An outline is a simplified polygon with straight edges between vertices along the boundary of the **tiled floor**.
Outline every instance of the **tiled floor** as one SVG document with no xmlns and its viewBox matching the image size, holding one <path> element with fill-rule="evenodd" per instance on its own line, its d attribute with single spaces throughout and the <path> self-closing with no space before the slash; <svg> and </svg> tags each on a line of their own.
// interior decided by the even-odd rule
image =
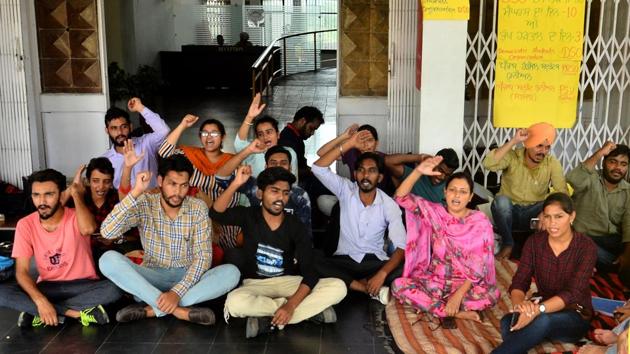
<svg viewBox="0 0 630 354">
<path fill-rule="evenodd" d="M 12 310 L 0 309 L 0 354 L 11 353 L 138 353 L 279 353 L 283 354 L 304 353 L 332 354 L 337 353 L 396 353 L 395 345 L 385 323 L 384 306 L 360 294 L 351 294 L 336 307 L 338 318 L 337 324 L 321 325 L 306 323 L 286 327 L 282 332 L 247 340 L 245 336 L 245 320 L 232 318 L 227 326 L 221 319 L 215 326 L 207 327 L 182 322 L 170 317 L 123 324 L 111 323 L 104 326 L 84 327 L 72 320 L 57 328 L 20 329 L 15 326 L 18 314 Z M 274 89 L 274 95 L 265 99 L 268 105 L 266 112 L 281 121 L 281 128 L 290 121 L 298 108 L 305 105 L 314 105 L 324 113 L 325 122 L 311 139 L 306 142 L 310 162 L 314 161 L 316 149 L 336 135 L 336 69 L 327 69 L 319 72 L 295 75 L 280 83 Z M 194 94 L 179 93 L 167 95 L 153 109 L 164 117 L 171 127 L 175 127 L 186 113 L 192 113 L 204 119 L 212 117 L 220 120 L 226 125 L 227 137 L 223 143 L 226 151 L 233 151 L 234 136 L 249 106 L 250 96 L 220 91 L 208 91 Z M 197 128 L 191 128 L 182 137 L 179 143 L 198 145 Z M 210 304 L 219 320 L 222 316 L 222 302 Z M 109 308 L 110 316 L 113 320 L 116 308 Z"/>
<path fill-rule="evenodd" d="M 320 325 L 308 322 L 286 327 L 283 331 L 250 339 L 245 338 L 245 319 L 231 318 L 227 326 L 221 319 L 221 303 L 211 304 L 220 322 L 213 326 L 208 327 L 186 323 L 169 316 L 161 319 L 148 319 L 132 323 L 119 324 L 114 322 L 107 325 L 84 327 L 74 320 L 69 320 L 63 325 L 57 328 L 48 327 L 31 329 L 21 329 L 16 326 L 17 312 L 4 309 L 0 309 L 0 353 L 132 353 L 136 354 L 149 353 L 235 353 L 271 353 L 290 354 L 294 353 L 315 354 L 356 353 L 367 354 L 396 353 L 391 336 L 387 334 L 384 322 L 384 306 L 360 294 L 351 294 L 335 307 L 338 317 L 338 323 Z M 116 309 L 110 309 L 111 318 Z"/>
</svg>

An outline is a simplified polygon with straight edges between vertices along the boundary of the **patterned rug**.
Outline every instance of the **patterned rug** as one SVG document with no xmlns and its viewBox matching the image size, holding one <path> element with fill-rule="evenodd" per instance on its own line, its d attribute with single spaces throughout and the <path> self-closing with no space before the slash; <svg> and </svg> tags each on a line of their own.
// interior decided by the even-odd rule
<svg viewBox="0 0 630 354">
<path fill-rule="evenodd" d="M 389 327 L 398 347 L 405 353 L 430 353 L 447 354 L 464 353 L 468 354 L 477 353 L 488 353 L 501 342 L 500 327 L 500 318 L 511 309 L 511 302 L 507 293 L 512 278 L 517 268 L 516 264 L 510 261 L 496 261 L 496 265 L 498 286 L 502 295 L 498 304 L 491 309 L 485 311 L 485 321 L 481 323 L 467 320 L 456 319 L 458 329 L 445 330 L 440 327 L 438 321 L 426 315 L 417 314 L 410 306 L 401 304 L 392 297 L 386 308 L 386 313 Z M 623 299 L 620 282 L 615 274 L 597 274 L 591 281 L 592 294 L 596 296 L 618 299 Z M 533 349 L 528 353 L 551 353 L 576 350 L 576 345 L 555 342 L 547 342 Z M 604 316 L 596 316 L 592 324 L 592 328 L 611 328 L 614 324 L 614 319 Z"/>
</svg>

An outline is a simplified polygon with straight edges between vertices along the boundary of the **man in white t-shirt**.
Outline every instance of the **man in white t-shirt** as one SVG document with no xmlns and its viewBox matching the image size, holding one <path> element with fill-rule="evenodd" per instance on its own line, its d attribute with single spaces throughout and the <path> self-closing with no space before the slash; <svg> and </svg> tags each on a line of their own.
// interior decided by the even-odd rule
<svg viewBox="0 0 630 354">
<path fill-rule="evenodd" d="M 110 321 L 102 305 L 116 301 L 121 296 L 121 292 L 110 280 L 98 280 L 90 246 L 90 235 L 97 229 L 94 219 L 83 202 L 84 187 L 74 183 L 68 190 L 74 202 L 75 209 L 64 207 L 60 201 L 61 194 L 65 187 L 66 177 L 58 171 L 48 169 L 34 173 L 29 178 L 32 200 L 37 211 L 19 220 L 16 229 L 12 256 L 16 261 L 16 281 L 0 285 L 0 307 L 6 307 L 21 311 L 18 321 L 18 326 L 23 327 L 49 325 L 57 325 L 64 322 L 65 317 L 77 318 L 83 326 L 88 326 L 92 323 L 105 324 Z M 34 258 L 39 276 L 36 282 L 29 274 L 30 258 Z"/>
</svg>

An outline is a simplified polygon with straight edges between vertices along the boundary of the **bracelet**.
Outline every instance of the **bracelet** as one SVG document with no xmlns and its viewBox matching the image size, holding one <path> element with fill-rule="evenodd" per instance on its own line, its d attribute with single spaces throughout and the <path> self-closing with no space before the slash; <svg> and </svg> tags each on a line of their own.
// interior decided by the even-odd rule
<svg viewBox="0 0 630 354">
<path fill-rule="evenodd" d="M 343 151 L 342 144 L 340 144 L 338 145 L 340 153 L 342 155 L 343 155 Z"/>
<path fill-rule="evenodd" d="M 251 122 L 246 122 L 247 125 L 252 126 L 255 124 Z"/>
</svg>

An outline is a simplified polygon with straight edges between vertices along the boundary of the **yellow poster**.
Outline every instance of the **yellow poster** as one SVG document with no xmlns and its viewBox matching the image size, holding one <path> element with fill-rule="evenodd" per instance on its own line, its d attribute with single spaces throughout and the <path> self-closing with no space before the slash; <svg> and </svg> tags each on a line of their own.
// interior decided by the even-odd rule
<svg viewBox="0 0 630 354">
<path fill-rule="evenodd" d="M 468 20 L 470 15 L 470 6 L 468 0 L 421 0 L 423 15 L 423 20 Z"/>
<path fill-rule="evenodd" d="M 497 57 L 495 74 L 494 107 L 494 127 L 526 127 L 536 122 L 545 121 L 551 123 L 558 128 L 568 128 L 574 125 L 576 117 L 579 78 L 582 53 L 585 0 L 501 0 L 499 4 L 499 24 L 497 36 Z"/>
</svg>

